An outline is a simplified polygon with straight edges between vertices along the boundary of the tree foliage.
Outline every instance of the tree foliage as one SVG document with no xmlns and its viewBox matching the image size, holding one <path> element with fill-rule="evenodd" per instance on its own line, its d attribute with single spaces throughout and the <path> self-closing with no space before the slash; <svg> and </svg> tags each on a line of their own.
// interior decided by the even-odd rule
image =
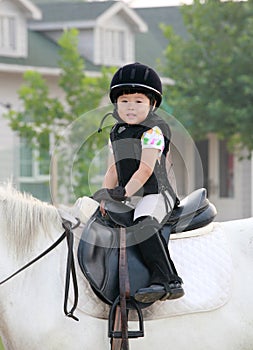
<svg viewBox="0 0 253 350">
<path fill-rule="evenodd" d="M 90 162 L 93 158 L 96 151 L 105 142 L 105 135 L 94 133 L 98 128 L 99 123 L 103 115 L 99 113 L 93 113 L 91 118 L 88 112 L 93 110 L 98 107 L 102 99 L 107 92 L 112 69 L 108 69 L 102 68 L 99 77 L 90 77 L 85 74 L 85 64 L 83 59 L 78 52 L 78 30 L 72 29 L 64 32 L 58 43 L 60 48 L 59 53 L 60 56 L 59 65 L 61 72 L 58 83 L 65 96 L 63 101 L 51 96 L 47 82 L 40 73 L 33 71 L 27 71 L 24 75 L 24 84 L 19 88 L 18 95 L 23 107 L 21 111 L 10 110 L 6 116 L 9 120 L 11 128 L 19 134 L 19 136 L 27 140 L 27 143 L 40 149 L 40 154 L 44 154 L 49 151 L 48 146 L 48 138 L 54 139 L 55 145 L 64 143 L 66 147 L 59 148 L 61 152 L 58 173 L 61 182 L 64 186 L 64 179 L 68 178 L 71 174 L 76 196 L 81 196 L 89 193 L 88 175 Z M 67 158 L 69 155 L 69 148 L 77 149 L 76 153 L 70 164 Z M 87 131 L 94 136 L 87 138 Z M 70 132 L 65 132 L 69 128 Z M 85 116 L 80 119 L 81 115 Z M 68 125 L 72 125 L 71 129 Z"/>
<path fill-rule="evenodd" d="M 250 152 L 253 148 L 253 67 L 252 63 L 253 57 L 253 1 L 241 2 L 210 0 L 201 1 L 195 0 L 192 5 L 182 7 L 182 13 L 187 32 L 187 38 L 178 37 L 169 26 L 162 26 L 165 35 L 169 42 L 166 52 L 166 66 L 164 72 L 175 80 L 175 85 L 168 88 L 169 103 L 173 108 L 174 114 L 185 126 L 191 133 L 195 139 L 203 139 L 209 133 L 215 133 L 222 139 L 226 139 L 233 151 L 245 148 Z"/>
</svg>

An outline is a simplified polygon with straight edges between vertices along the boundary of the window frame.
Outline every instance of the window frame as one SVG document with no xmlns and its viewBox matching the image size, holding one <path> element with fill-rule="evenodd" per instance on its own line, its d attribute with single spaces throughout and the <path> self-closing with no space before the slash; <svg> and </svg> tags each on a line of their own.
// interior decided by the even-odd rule
<svg viewBox="0 0 253 350">
<path fill-rule="evenodd" d="M 0 49 L 1 55 L 13 54 L 18 53 L 18 19 L 16 15 L 14 14 L 1 14 L 0 17 Z"/>
<path fill-rule="evenodd" d="M 40 152 L 38 148 L 33 148 L 28 146 L 25 139 L 20 139 L 20 149 L 19 156 L 20 154 L 19 161 L 20 162 L 19 169 L 19 182 L 34 182 L 32 183 L 49 181 L 50 177 L 50 143 L 49 146 L 49 157 L 48 161 L 49 163 L 48 174 L 44 174 L 40 172 L 41 167 Z M 22 151 L 21 147 L 27 147 L 28 151 L 31 152 L 31 158 L 29 166 L 30 166 L 31 172 L 31 176 L 22 176 L 22 166 L 23 164 L 21 151 Z"/>
<path fill-rule="evenodd" d="M 228 149 L 226 140 L 219 140 L 219 185 L 220 183 L 219 190 L 219 198 L 233 199 L 235 196 L 235 158 L 234 154 L 229 151 Z"/>
<path fill-rule="evenodd" d="M 104 28 L 103 27 L 101 41 L 102 39 L 101 51 L 102 49 L 101 55 L 103 64 L 109 64 L 111 65 L 116 64 L 116 65 L 125 63 L 127 60 L 127 50 L 126 46 L 127 38 L 127 31 L 123 28 L 119 28 L 108 27 Z"/>
</svg>

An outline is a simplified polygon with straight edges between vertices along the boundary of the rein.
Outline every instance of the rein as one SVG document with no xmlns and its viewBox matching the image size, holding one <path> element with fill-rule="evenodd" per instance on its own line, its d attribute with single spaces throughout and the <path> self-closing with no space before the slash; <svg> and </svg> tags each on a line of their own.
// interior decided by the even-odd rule
<svg viewBox="0 0 253 350">
<path fill-rule="evenodd" d="M 63 233 L 54 243 L 39 255 L 2 281 L 0 281 L 0 286 L 14 277 L 45 256 L 54 249 L 66 238 L 67 242 L 68 251 L 66 271 L 65 288 L 64 307 L 64 311 L 65 315 L 72 318 L 77 321 L 79 321 L 77 317 L 73 315 L 74 312 L 77 306 L 78 300 L 78 287 L 75 266 L 74 262 L 73 245 L 73 230 L 77 228 L 80 224 L 80 220 L 76 217 L 77 223 L 72 227 L 70 222 L 64 219 L 62 225 L 65 231 Z M 70 282 L 70 278 L 72 274 L 72 280 L 74 292 L 74 300 L 72 308 L 68 312 L 67 308 L 69 291 Z"/>
</svg>

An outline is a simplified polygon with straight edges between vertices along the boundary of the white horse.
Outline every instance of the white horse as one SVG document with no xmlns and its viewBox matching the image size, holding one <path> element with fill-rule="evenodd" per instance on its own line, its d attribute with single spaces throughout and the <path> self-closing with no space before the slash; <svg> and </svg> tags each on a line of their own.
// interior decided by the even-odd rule
<svg viewBox="0 0 253 350">
<path fill-rule="evenodd" d="M 191 350 L 253 350 L 253 218 L 243 220 L 233 221 L 215 225 L 211 232 L 193 238 L 185 237 L 170 242 L 173 255 L 181 274 L 185 267 L 179 261 L 190 260 L 191 255 L 195 255 L 195 262 L 188 266 L 186 261 L 186 271 L 183 276 L 186 294 L 183 298 L 174 301 L 158 302 L 144 310 L 145 324 L 145 337 L 130 340 L 130 350 L 150 350 L 158 347 L 162 349 Z M 0 286 L 0 334 L 6 350 L 102 350 L 110 348 L 107 333 L 108 323 L 106 317 L 109 308 L 94 296 L 88 283 L 78 270 L 78 278 L 80 299 L 76 313 L 79 323 L 65 316 L 62 310 L 64 295 L 64 274 L 66 259 L 67 245 L 63 242 L 45 257 Z M 39 201 L 29 196 L 21 194 L 9 187 L 0 187 L 0 282 L 6 278 L 49 246 L 63 233 L 61 217 L 55 207 Z M 87 212 L 95 209 L 90 199 L 83 202 Z M 136 320 L 130 322 L 130 329 L 136 328 Z M 196 261 L 200 261 L 193 275 L 192 271 Z M 211 243 L 211 254 L 204 248 Z M 185 257 L 182 249 L 189 251 Z M 80 207 L 80 202 L 72 211 Z M 191 249 L 189 243 L 194 242 Z M 70 301 L 74 298 L 71 294 Z"/>
</svg>

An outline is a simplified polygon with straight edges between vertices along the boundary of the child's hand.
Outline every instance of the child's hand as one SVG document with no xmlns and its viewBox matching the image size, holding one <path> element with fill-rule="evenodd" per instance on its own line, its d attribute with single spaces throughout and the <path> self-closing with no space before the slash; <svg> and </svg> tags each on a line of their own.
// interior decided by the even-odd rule
<svg viewBox="0 0 253 350">
<path fill-rule="evenodd" d="M 113 200 L 120 201 L 124 201 L 126 198 L 125 194 L 126 194 L 125 188 L 122 187 L 122 186 L 118 186 L 113 189 L 111 189 L 103 188 L 94 193 L 93 198 L 95 200 L 99 202 L 100 202 L 100 211 L 102 215 L 102 216 L 106 216 L 105 203 L 105 201 L 109 201 Z"/>
<path fill-rule="evenodd" d="M 105 201 L 103 200 L 101 200 L 100 205 L 100 211 L 103 217 L 107 216 L 106 215 L 105 205 Z"/>
<path fill-rule="evenodd" d="M 108 192 L 111 198 L 117 201 L 124 201 L 126 198 L 125 194 L 126 194 L 125 188 L 121 186 L 118 186 L 113 189 L 107 189 Z"/>
<path fill-rule="evenodd" d="M 95 200 L 99 202 L 108 200 L 124 201 L 127 197 L 125 196 L 126 192 L 124 187 L 120 186 L 118 186 L 113 189 L 103 188 L 94 193 L 93 198 Z"/>
</svg>

